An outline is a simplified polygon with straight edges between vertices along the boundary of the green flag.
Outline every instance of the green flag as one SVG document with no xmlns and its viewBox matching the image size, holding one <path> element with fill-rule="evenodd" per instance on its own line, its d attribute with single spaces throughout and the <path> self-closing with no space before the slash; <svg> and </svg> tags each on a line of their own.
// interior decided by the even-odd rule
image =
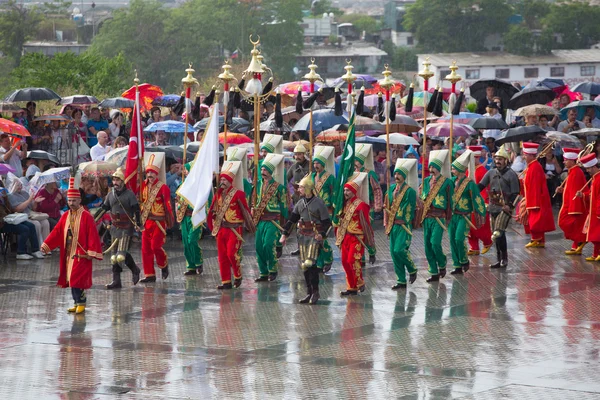
<svg viewBox="0 0 600 400">
<path fill-rule="evenodd" d="M 344 203 L 344 197 L 343 188 L 350 176 L 354 175 L 355 169 L 355 112 L 353 109 L 349 124 L 349 128 L 344 150 L 342 156 L 338 173 L 337 178 L 335 195 L 333 201 L 333 205 L 334 209 L 332 223 L 337 224 L 339 220 L 339 214 L 342 212 Z"/>
</svg>

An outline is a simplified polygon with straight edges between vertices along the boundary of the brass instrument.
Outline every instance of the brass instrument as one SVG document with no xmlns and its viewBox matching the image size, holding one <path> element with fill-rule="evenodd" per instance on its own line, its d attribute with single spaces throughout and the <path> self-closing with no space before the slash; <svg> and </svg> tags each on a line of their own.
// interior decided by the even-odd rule
<svg viewBox="0 0 600 400">
<path fill-rule="evenodd" d="M 556 142 L 558 142 L 556 140 L 552 140 L 552 141 L 546 144 L 538 154 L 535 160 L 545 157 L 549 152 L 554 150 Z M 519 175 L 518 177 L 520 180 L 523 179 L 527 170 L 527 166 Z"/>
<path fill-rule="evenodd" d="M 580 159 L 593 152 L 596 144 L 596 141 L 593 141 L 593 142 L 586 145 L 583 150 L 579 153 L 578 158 L 578 165 Z"/>
<path fill-rule="evenodd" d="M 298 235 L 298 244 L 300 252 L 301 268 L 304 271 L 316 265 L 317 260 L 322 243 L 316 240 L 315 238 L 318 233 L 315 225 L 313 225 L 313 230 L 316 236 L 312 236 Z"/>
<path fill-rule="evenodd" d="M 493 219 L 492 224 L 493 232 L 491 238 L 494 244 L 498 238 L 502 236 L 503 232 L 507 230 L 509 225 L 512 218 L 512 215 L 503 210 L 502 210 L 497 217 Z M 502 208 L 506 205 L 504 195 L 501 189 L 500 191 L 500 195 L 498 199 L 500 204 Z M 520 200 L 520 196 L 518 195 L 513 204 L 513 208 Z"/>
</svg>

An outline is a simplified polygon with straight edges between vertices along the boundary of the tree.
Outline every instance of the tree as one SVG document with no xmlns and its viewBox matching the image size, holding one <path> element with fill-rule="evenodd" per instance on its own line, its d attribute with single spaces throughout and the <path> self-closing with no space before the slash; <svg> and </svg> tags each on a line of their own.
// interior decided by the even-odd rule
<svg viewBox="0 0 600 400">
<path fill-rule="evenodd" d="M 508 26 L 508 19 L 512 12 L 505 0 L 417 0 L 415 4 L 409 7 L 405 16 L 404 26 L 416 35 L 419 49 L 430 52 L 448 52 L 479 51 L 484 50 L 484 39 L 490 34 L 507 32 Z"/>
<path fill-rule="evenodd" d="M 13 0 L 10 0 L 0 7 L 0 51 L 14 59 L 17 65 L 19 64 L 21 57 L 23 45 L 29 39 L 35 35 L 39 24 L 43 17 L 36 7 L 31 8 L 27 8 Z"/>
<path fill-rule="evenodd" d="M 554 48 L 573 49 L 588 48 L 592 45 L 600 41 L 600 25 L 597 24 L 600 19 L 600 7 L 592 6 L 588 3 L 577 1 L 564 1 L 566 2 L 553 4 L 550 7 L 550 12 L 542 21 L 546 28 L 551 30 L 560 37 L 559 42 L 554 44 Z"/>
<path fill-rule="evenodd" d="M 389 54 L 390 66 L 393 70 L 408 71 L 414 71 L 418 70 L 418 60 L 417 51 L 415 48 L 407 47 L 396 47 L 391 40 L 384 41 L 383 50 Z"/>
<path fill-rule="evenodd" d="M 372 17 L 367 15 L 355 14 L 346 14 L 338 18 L 341 23 L 352 23 L 358 33 L 362 34 L 363 31 L 368 34 L 371 34 L 380 29 L 379 23 Z"/>
<path fill-rule="evenodd" d="M 503 39 L 506 51 L 510 53 L 525 56 L 530 56 L 534 54 L 534 44 L 535 44 L 533 35 L 530 29 L 524 25 L 513 25 L 504 36 Z"/>
<path fill-rule="evenodd" d="M 541 26 L 541 21 L 550 11 L 550 5 L 547 1 L 543 0 L 521 0 L 514 5 L 515 11 L 523 17 L 523 21 L 528 28 L 533 29 L 539 29 Z"/>
</svg>

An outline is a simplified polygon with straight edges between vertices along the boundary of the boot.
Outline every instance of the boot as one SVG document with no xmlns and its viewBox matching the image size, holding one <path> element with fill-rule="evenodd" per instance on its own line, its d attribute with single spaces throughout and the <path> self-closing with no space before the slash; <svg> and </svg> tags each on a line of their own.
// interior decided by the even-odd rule
<svg viewBox="0 0 600 400">
<path fill-rule="evenodd" d="M 416 273 L 409 274 L 409 283 L 412 284 L 416 281 L 417 277 L 417 273 L 415 272 Z"/>
<path fill-rule="evenodd" d="M 85 304 L 80 304 L 78 305 L 77 305 L 75 313 L 77 314 L 81 314 L 85 312 L 85 308 L 86 308 Z"/>
<path fill-rule="evenodd" d="M 440 278 L 439 275 L 435 274 L 437 275 L 431 275 L 427 280 L 426 278 L 426 282 L 430 283 L 433 282 L 438 282 Z"/>
<path fill-rule="evenodd" d="M 75 313 L 77 308 L 77 304 L 75 304 L 75 305 L 67 309 L 67 312 L 70 313 Z"/>
<path fill-rule="evenodd" d="M 405 283 L 398 283 L 391 288 L 391 289 L 395 291 L 401 289 L 405 289 L 407 288 L 407 284 Z"/>
<path fill-rule="evenodd" d="M 142 283 L 152 283 L 156 282 L 156 276 L 147 276 L 139 281 Z"/>
<path fill-rule="evenodd" d="M 308 285 L 307 288 L 307 295 L 299 301 L 300 304 L 304 304 L 309 303 L 310 300 L 313 293 L 312 286 Z"/>
<path fill-rule="evenodd" d="M 358 290 L 347 290 L 345 291 L 340 292 L 341 297 L 342 296 L 354 296 L 358 295 Z"/>
<path fill-rule="evenodd" d="M 203 272 L 203 264 L 200 264 L 197 268 L 196 270 L 198 275 L 201 275 Z"/>
<path fill-rule="evenodd" d="M 166 280 L 168 278 L 169 274 L 168 264 L 165 267 L 161 269 L 161 276 L 163 280 Z"/>
<path fill-rule="evenodd" d="M 318 286 L 313 289 L 312 295 L 310 299 L 310 304 L 316 304 L 320 297 Z"/>
<path fill-rule="evenodd" d="M 277 277 L 278 273 L 276 272 L 272 272 L 274 273 L 269 273 L 268 277 L 268 281 L 275 281 Z"/>
<path fill-rule="evenodd" d="M 463 272 L 467 273 L 466 272 L 470 269 L 470 264 L 468 261 L 467 263 L 462 265 Z"/>
<path fill-rule="evenodd" d="M 282 252 L 283 248 L 281 247 L 276 247 L 276 257 L 279 258 L 282 256 Z"/>
<path fill-rule="evenodd" d="M 268 281 L 268 276 L 260 276 L 260 277 L 255 279 L 254 281 L 257 282 L 264 282 Z"/>
<path fill-rule="evenodd" d="M 217 286 L 218 291 L 219 290 L 223 290 L 232 289 L 232 287 L 233 287 L 231 283 L 224 283 L 224 284 Z"/>
<path fill-rule="evenodd" d="M 131 270 L 132 274 L 132 281 L 133 285 L 135 285 L 139 282 L 140 278 L 140 274 L 141 272 L 139 268 L 133 259 L 134 258 L 130 255 L 132 254 L 127 253 L 126 258 L 126 263 L 127 267 Z"/>
<path fill-rule="evenodd" d="M 440 268 L 439 271 L 439 278 L 444 278 L 446 275 L 446 268 Z"/>
<path fill-rule="evenodd" d="M 239 288 L 241 286 L 242 282 L 242 278 L 235 278 L 234 281 L 233 285 L 235 288 Z"/>
<path fill-rule="evenodd" d="M 300 254 L 300 250 L 298 249 L 295 250 L 290 253 L 292 256 L 296 256 Z"/>
<path fill-rule="evenodd" d="M 463 273 L 463 269 L 460 267 L 455 268 L 453 271 L 450 272 L 451 275 L 462 275 Z"/>
<path fill-rule="evenodd" d="M 185 273 L 184 272 L 184 276 L 192 276 L 197 274 L 197 273 L 196 269 L 187 269 Z"/>
<path fill-rule="evenodd" d="M 113 289 L 118 289 L 122 288 L 121 278 L 120 276 L 121 270 L 122 270 L 118 264 L 112 264 L 113 279 L 111 283 L 106 285 L 106 289 L 110 290 Z"/>
</svg>

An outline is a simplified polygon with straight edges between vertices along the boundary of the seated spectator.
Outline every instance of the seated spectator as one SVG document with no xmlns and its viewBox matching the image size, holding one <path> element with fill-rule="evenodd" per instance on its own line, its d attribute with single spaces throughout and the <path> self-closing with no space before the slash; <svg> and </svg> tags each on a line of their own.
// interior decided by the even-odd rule
<svg viewBox="0 0 600 400">
<path fill-rule="evenodd" d="M 77 132 L 81 138 L 85 141 L 87 136 L 87 128 L 86 124 L 82 121 L 83 111 L 79 109 L 75 109 L 73 112 L 73 122 L 72 122 Z"/>
<path fill-rule="evenodd" d="M 160 131 L 156 131 L 155 138 L 155 140 L 147 145 L 149 147 L 163 146 L 167 146 L 169 145 L 167 135 L 165 131 L 159 130 Z"/>
<path fill-rule="evenodd" d="M 7 191 L 0 182 L 0 233 L 11 233 L 17 235 L 17 260 L 29 260 L 34 258 L 42 259 L 44 257 L 40 250 L 39 242 L 35 227 L 32 223 L 25 221 L 19 224 L 9 224 L 4 221 L 5 217 L 13 213 L 7 198 Z M 27 247 L 28 241 L 30 245 L 31 251 L 33 255 L 28 254 Z"/>
<path fill-rule="evenodd" d="M 581 129 L 585 128 L 584 124 L 576 119 L 577 117 L 577 109 L 569 109 L 567 116 L 567 120 L 561 122 L 558 126 L 557 131 L 565 133 L 569 133 Z"/>
<path fill-rule="evenodd" d="M 4 134 L 0 134 L 0 162 L 8 164 L 15 169 L 14 175 L 18 177 L 23 177 L 23 168 L 21 162 L 25 157 L 27 153 L 27 144 L 21 140 L 16 140 L 11 146 L 11 140 L 8 134 L 2 133 Z M 17 149 L 21 146 L 21 150 Z"/>
<path fill-rule="evenodd" d="M 116 138 L 113 144 L 114 149 L 118 148 L 127 147 L 128 145 L 128 141 L 122 136 L 120 136 Z"/>
<path fill-rule="evenodd" d="M 56 226 L 61 215 L 61 211 L 66 205 L 65 198 L 58 189 L 57 184 L 52 182 L 45 185 L 45 187 L 40 190 L 35 197 L 36 199 L 33 204 L 33 208 L 35 211 L 48 214 L 49 218 L 48 219 L 51 231 Z M 41 201 L 37 201 L 38 197 L 42 199 Z"/>
<path fill-rule="evenodd" d="M 88 145 L 91 147 L 96 145 L 98 141 L 96 135 L 101 131 L 108 131 L 109 127 L 108 121 L 102 119 L 99 108 L 95 107 L 90 110 L 90 117 L 87 123 L 88 133 L 87 137 Z"/>
<path fill-rule="evenodd" d="M 110 115 L 112 120 L 109 125 L 111 142 L 115 143 L 114 142 L 120 135 L 124 133 L 124 128 L 123 115 L 117 110 L 111 110 Z"/>
<path fill-rule="evenodd" d="M 97 161 L 95 160 L 103 161 L 106 154 L 113 149 L 108 145 L 108 139 L 109 141 L 108 134 L 104 131 L 99 131 L 97 134 L 97 144 L 93 146 L 90 150 L 90 154 L 92 161 Z"/>
<path fill-rule="evenodd" d="M 159 107 L 154 107 L 150 110 L 151 112 L 151 116 L 147 121 L 147 125 L 150 125 L 151 123 L 163 121 L 164 120 L 162 116 L 161 115 L 161 111 Z"/>
<path fill-rule="evenodd" d="M 8 200 L 13 211 L 19 213 L 23 213 L 30 215 L 33 210 L 33 202 L 41 202 L 45 199 L 41 197 L 36 198 L 32 195 L 29 195 L 23 188 L 22 182 L 18 179 L 13 179 L 8 196 Z M 35 226 L 38 239 L 38 243 L 43 243 L 49 234 L 50 231 L 48 219 L 38 220 L 33 220 L 29 219 L 29 222 Z"/>
</svg>

